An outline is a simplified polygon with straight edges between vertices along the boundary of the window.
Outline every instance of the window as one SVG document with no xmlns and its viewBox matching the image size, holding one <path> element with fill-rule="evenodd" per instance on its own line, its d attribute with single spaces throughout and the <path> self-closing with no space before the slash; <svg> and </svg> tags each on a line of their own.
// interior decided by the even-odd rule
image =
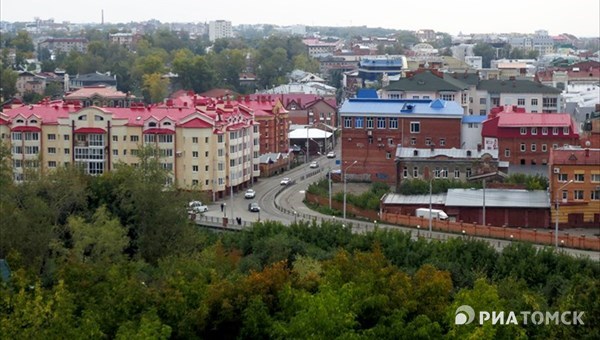
<svg viewBox="0 0 600 340">
<path fill-rule="evenodd" d="M 125 135 L 123 135 L 123 141 L 127 141 L 127 136 Z"/>
<path fill-rule="evenodd" d="M 538 99 L 536 98 L 532 98 L 531 101 L 531 106 L 537 106 L 538 104 Z"/>
<path fill-rule="evenodd" d="M 600 174 L 591 174 L 591 182 L 597 183 L 600 182 Z"/>
<path fill-rule="evenodd" d="M 416 167 L 413 167 L 413 174 L 412 174 L 414 178 L 417 178 L 419 174 L 418 167 L 414 166 Z"/>
<path fill-rule="evenodd" d="M 557 105 L 557 98 L 542 98 L 542 106 L 545 107 L 556 107 Z"/>
<path fill-rule="evenodd" d="M 600 190 L 592 190 L 591 192 L 590 199 L 593 200 L 600 200 Z"/>
<path fill-rule="evenodd" d="M 552 147 L 553 149 L 557 149 L 558 148 L 558 144 L 553 144 Z"/>
<path fill-rule="evenodd" d="M 49 134 L 47 135 L 48 139 L 49 140 L 56 140 L 56 135 L 54 134 Z"/>
<path fill-rule="evenodd" d="M 48 167 L 51 168 L 56 168 L 57 163 L 55 162 L 57 161 L 49 161 L 48 163 Z"/>
<path fill-rule="evenodd" d="M 569 127 L 563 127 L 563 133 L 564 135 L 568 135 L 569 133 Z"/>
<path fill-rule="evenodd" d="M 405 165 L 403 168 L 403 175 L 402 173 L 403 178 L 407 178 L 408 176 L 408 169 Z"/>
<path fill-rule="evenodd" d="M 558 175 L 558 182 L 567 182 L 568 178 L 568 174 L 560 173 Z"/>
<path fill-rule="evenodd" d="M 199 152 L 197 151 L 193 151 L 192 153 L 192 157 L 194 158 L 198 158 L 199 154 Z"/>
<path fill-rule="evenodd" d="M 112 137 L 112 141 L 114 142 L 118 142 L 118 136 L 114 135 Z"/>
<path fill-rule="evenodd" d="M 456 168 L 454 170 L 454 178 L 459 178 L 460 176 L 460 169 Z"/>
<path fill-rule="evenodd" d="M 70 149 L 69 148 L 65 148 L 63 151 L 64 154 L 70 154 Z"/>
<path fill-rule="evenodd" d="M 22 140 L 22 133 L 20 132 L 12 132 L 12 137 L 11 135 L 12 140 Z"/>
<path fill-rule="evenodd" d="M 377 118 L 377 128 L 380 129 L 385 129 L 386 127 L 386 118 Z"/>
<path fill-rule="evenodd" d="M 574 177 L 574 181 L 577 182 L 584 182 L 584 174 L 575 174 Z"/>
<path fill-rule="evenodd" d="M 48 149 L 48 153 L 51 154 L 55 154 L 56 152 L 56 148 L 54 147 L 49 147 Z"/>
<path fill-rule="evenodd" d="M 207 164 L 205 167 L 205 171 L 209 171 L 209 167 Z"/>
<path fill-rule="evenodd" d="M 366 120 L 366 128 L 368 129 L 372 129 L 374 126 L 373 122 L 374 118 L 372 117 L 367 117 Z"/>
<path fill-rule="evenodd" d="M 547 152 L 547 144 L 542 144 L 541 147 L 542 152 Z"/>
<path fill-rule="evenodd" d="M 517 105 L 520 106 L 524 106 L 525 104 L 525 99 L 523 98 L 518 98 L 517 101 Z"/>
<path fill-rule="evenodd" d="M 394 145 L 394 143 L 393 138 L 388 138 L 388 145 Z"/>
<path fill-rule="evenodd" d="M 525 143 L 521 143 L 520 146 L 520 150 L 521 152 L 525 152 L 526 151 L 526 147 Z"/>
<path fill-rule="evenodd" d="M 158 142 L 161 143 L 172 143 L 173 141 L 173 135 L 169 134 L 162 134 L 158 135 Z"/>
<path fill-rule="evenodd" d="M 479 100 L 479 104 L 482 105 L 486 105 L 486 103 L 487 99 L 485 98 L 480 98 Z"/>
<path fill-rule="evenodd" d="M 451 94 L 441 94 L 440 98 L 443 100 L 448 101 L 454 101 L 455 96 Z"/>
<path fill-rule="evenodd" d="M 364 126 L 364 118 L 362 117 L 355 117 L 355 128 L 363 128 Z"/>
<path fill-rule="evenodd" d="M 389 128 L 392 129 L 398 129 L 398 118 L 389 118 Z"/>
<path fill-rule="evenodd" d="M 558 135 L 558 131 L 559 131 L 558 127 L 553 127 L 552 134 L 554 135 Z"/>
<path fill-rule="evenodd" d="M 412 99 L 419 99 L 419 96 L 413 96 Z"/>
<path fill-rule="evenodd" d="M 445 146 L 446 145 L 445 143 L 445 139 L 443 138 L 442 137 L 439 141 L 439 145 L 441 146 Z"/>
<path fill-rule="evenodd" d="M 410 144 L 412 145 L 416 145 L 416 138 L 412 137 L 411 140 Z"/>
<path fill-rule="evenodd" d="M 63 134 L 63 139 L 66 141 L 70 140 L 70 135 L 66 134 L 64 136 Z"/>
<path fill-rule="evenodd" d="M 192 143 L 197 144 L 198 142 L 198 137 L 192 137 Z"/>
<path fill-rule="evenodd" d="M 139 155 L 139 151 L 136 149 L 132 149 L 131 148 L 130 153 L 132 156 L 135 156 Z"/>
<path fill-rule="evenodd" d="M 547 135 L 548 133 L 548 129 L 547 127 L 543 127 L 542 130 L 542 135 Z"/>
<path fill-rule="evenodd" d="M 466 168 L 466 178 L 467 178 L 471 177 L 472 171 L 471 173 L 471 168 Z"/>
<path fill-rule="evenodd" d="M 35 132 L 25 132 L 24 136 L 25 138 L 25 140 L 32 140 L 36 141 L 39 140 L 39 133 Z"/>
<path fill-rule="evenodd" d="M 388 159 L 388 160 L 392 158 L 391 153 L 390 152 L 386 152 L 386 159 Z"/>
<path fill-rule="evenodd" d="M 205 157 L 209 157 L 209 151 L 206 151 L 205 153 Z"/>
<path fill-rule="evenodd" d="M 534 143 L 532 143 L 531 146 L 531 150 L 532 152 L 536 152 L 537 148 L 536 144 Z"/>
<path fill-rule="evenodd" d="M 37 146 L 25 146 L 25 154 L 38 154 L 39 152 L 39 147 Z"/>
<path fill-rule="evenodd" d="M 199 184 L 198 180 L 194 179 L 192 181 L 192 186 L 197 186 Z"/>
<path fill-rule="evenodd" d="M 344 128 L 351 128 L 352 126 L 352 118 L 350 117 L 344 117 Z"/>
<path fill-rule="evenodd" d="M 192 168 L 192 172 L 197 173 L 199 168 L 198 165 L 193 165 Z"/>
<path fill-rule="evenodd" d="M 425 146 L 426 145 L 428 146 L 432 144 L 431 142 L 431 138 L 427 137 L 429 138 L 426 138 L 425 142 Z"/>
<path fill-rule="evenodd" d="M 480 113 L 481 116 L 486 115 L 486 110 L 485 109 L 481 109 L 479 113 Z"/>
<path fill-rule="evenodd" d="M 582 190 L 574 190 L 574 200 L 583 200 L 584 198 L 584 191 Z"/>
<path fill-rule="evenodd" d="M 531 130 L 531 134 L 533 135 L 537 135 L 537 129 L 536 127 L 532 127 Z"/>
<path fill-rule="evenodd" d="M 567 201 L 568 199 L 568 192 L 567 190 L 563 190 L 562 193 L 562 199 L 563 201 Z"/>
<path fill-rule="evenodd" d="M 505 149 L 504 153 L 505 157 L 510 157 L 510 150 L 509 148 L 505 148 Z"/>
<path fill-rule="evenodd" d="M 113 156 L 118 156 L 118 150 L 117 149 L 113 149 L 112 152 Z"/>
<path fill-rule="evenodd" d="M 527 128 L 525 127 L 521 127 L 520 130 L 520 134 L 522 135 L 526 135 L 527 133 Z"/>
<path fill-rule="evenodd" d="M 78 120 L 83 121 L 83 120 L 87 120 L 87 116 L 85 115 L 80 115 L 78 118 Z"/>
<path fill-rule="evenodd" d="M 420 122 L 411 122 L 410 125 L 410 132 L 413 133 L 420 133 Z"/>
<path fill-rule="evenodd" d="M 209 142 L 209 137 L 205 137 L 205 143 L 208 144 Z"/>
</svg>

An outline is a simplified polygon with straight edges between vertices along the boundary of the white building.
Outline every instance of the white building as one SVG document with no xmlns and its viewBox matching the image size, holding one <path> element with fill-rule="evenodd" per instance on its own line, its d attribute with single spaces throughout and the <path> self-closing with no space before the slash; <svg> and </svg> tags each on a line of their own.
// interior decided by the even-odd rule
<svg viewBox="0 0 600 340">
<path fill-rule="evenodd" d="M 225 38 L 229 38 L 233 37 L 233 33 L 232 26 L 230 21 L 219 20 L 209 22 L 209 41 L 213 42 L 218 39 Z"/>
</svg>

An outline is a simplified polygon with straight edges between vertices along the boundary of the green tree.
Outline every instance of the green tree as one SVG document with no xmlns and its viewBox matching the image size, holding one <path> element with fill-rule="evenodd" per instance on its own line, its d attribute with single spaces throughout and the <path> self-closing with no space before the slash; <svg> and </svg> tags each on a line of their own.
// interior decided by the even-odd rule
<svg viewBox="0 0 600 340">
<path fill-rule="evenodd" d="M 1 72 L 0 86 L 2 90 L 0 94 L 1 99 L 6 99 L 11 98 L 17 93 L 16 82 L 18 78 L 18 73 L 9 68 L 3 68 Z"/>
<path fill-rule="evenodd" d="M 143 80 L 142 84 L 145 97 L 147 102 L 154 103 L 160 102 L 167 97 L 168 93 L 169 80 L 167 78 L 163 78 L 161 74 L 157 73 L 147 74 L 143 75 Z"/>
<path fill-rule="evenodd" d="M 474 55 L 483 57 L 482 58 L 482 64 L 483 68 L 489 68 L 491 64 L 491 60 L 494 60 L 496 57 L 496 51 L 492 45 L 485 43 L 478 43 L 474 46 L 473 51 Z"/>
</svg>

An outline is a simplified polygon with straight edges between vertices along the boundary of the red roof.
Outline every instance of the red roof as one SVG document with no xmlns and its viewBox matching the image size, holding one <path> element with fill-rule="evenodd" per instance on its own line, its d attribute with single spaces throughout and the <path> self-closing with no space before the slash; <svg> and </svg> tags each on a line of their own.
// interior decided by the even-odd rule
<svg viewBox="0 0 600 340">
<path fill-rule="evenodd" d="M 191 128 L 209 128 L 213 126 L 210 123 L 206 122 L 201 119 L 197 118 L 195 118 L 183 124 L 181 124 L 182 127 Z"/>
<path fill-rule="evenodd" d="M 598 165 L 600 168 L 600 149 L 570 149 L 572 148 L 564 149 L 563 148 L 551 150 L 551 158 L 550 162 L 554 165 L 567 165 L 571 164 L 584 165 Z"/>
<path fill-rule="evenodd" d="M 175 134 L 175 132 L 174 130 L 159 128 L 150 128 L 152 129 L 147 129 L 142 132 L 145 134 Z"/>
<path fill-rule="evenodd" d="M 500 127 L 564 127 L 571 126 L 571 118 L 569 114 L 545 113 L 500 113 L 498 125 Z"/>
<path fill-rule="evenodd" d="M 11 131 L 20 132 L 40 132 L 41 130 L 41 128 L 34 126 L 17 126 L 13 128 L 12 127 Z"/>
<path fill-rule="evenodd" d="M 82 127 L 84 128 L 79 128 L 74 131 L 75 133 L 82 134 L 105 134 L 106 132 L 107 131 L 101 128 L 87 127 Z"/>
</svg>

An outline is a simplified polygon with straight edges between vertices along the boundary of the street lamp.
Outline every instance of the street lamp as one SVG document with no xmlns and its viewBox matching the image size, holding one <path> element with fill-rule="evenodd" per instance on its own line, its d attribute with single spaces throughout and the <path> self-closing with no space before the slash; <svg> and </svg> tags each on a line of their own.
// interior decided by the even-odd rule
<svg viewBox="0 0 600 340">
<path fill-rule="evenodd" d="M 297 212 L 295 211 L 293 212 L 294 216 L 294 224 L 296 224 L 297 220 Z"/>
<path fill-rule="evenodd" d="M 559 206 L 558 195 L 560 191 L 573 182 L 573 178 L 556 190 L 555 197 L 556 210 L 555 225 L 555 245 L 557 249 L 558 247 L 558 240 L 559 220 Z"/>
<path fill-rule="evenodd" d="M 343 173 L 344 179 L 343 207 L 343 218 L 346 219 L 346 206 L 347 186 L 347 173 L 348 169 L 357 163 L 359 161 L 354 161 L 354 162 L 345 168 Z"/>
</svg>

